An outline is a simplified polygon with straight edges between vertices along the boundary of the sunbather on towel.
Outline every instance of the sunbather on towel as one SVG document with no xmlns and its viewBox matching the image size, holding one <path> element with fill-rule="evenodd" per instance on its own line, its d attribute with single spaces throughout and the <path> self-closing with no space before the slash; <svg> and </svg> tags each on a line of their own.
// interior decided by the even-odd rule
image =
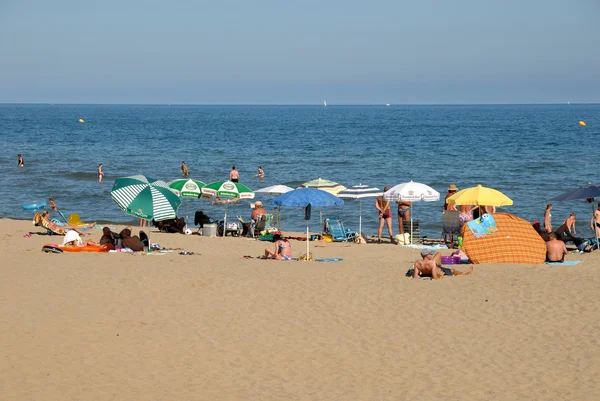
<svg viewBox="0 0 600 401">
<path fill-rule="evenodd" d="M 123 247 L 129 248 L 133 251 L 138 252 L 144 250 L 144 245 L 148 246 L 148 244 L 144 244 L 141 239 L 137 236 L 132 236 L 131 229 L 129 228 L 124 228 L 119 234 L 122 239 L 122 243 Z M 143 232 L 144 231 L 140 231 L 140 237 Z"/>
<path fill-rule="evenodd" d="M 414 263 L 414 269 L 413 278 L 418 278 L 421 276 L 431 276 L 434 280 L 446 276 L 454 276 L 471 274 L 475 268 L 471 265 L 467 270 L 463 271 L 443 267 L 441 263 L 441 255 L 439 252 L 435 253 L 432 249 L 423 249 L 421 252 L 422 260 L 419 260 Z"/>
<path fill-rule="evenodd" d="M 279 234 L 275 234 L 273 239 L 275 240 L 275 251 L 268 248 L 265 249 L 265 254 L 260 258 L 266 259 L 287 260 L 285 261 L 292 260 L 291 245 L 287 239 L 282 239 Z"/>
<path fill-rule="evenodd" d="M 83 247 L 89 245 L 97 246 L 101 244 L 99 244 L 91 240 L 89 240 L 83 241 L 80 236 L 76 231 L 72 230 L 71 230 L 66 233 L 66 234 L 63 240 L 63 246 L 74 246 Z"/>
<path fill-rule="evenodd" d="M 117 239 L 120 239 L 120 235 L 111 231 L 109 227 L 103 227 L 103 234 L 101 238 L 100 239 L 100 245 L 110 244 L 114 247 L 116 247 Z"/>
<path fill-rule="evenodd" d="M 564 242 L 557 239 L 556 233 L 552 232 L 548 234 L 550 238 L 546 243 L 547 250 L 546 261 L 551 262 L 564 262 L 564 256 L 568 253 Z"/>
</svg>

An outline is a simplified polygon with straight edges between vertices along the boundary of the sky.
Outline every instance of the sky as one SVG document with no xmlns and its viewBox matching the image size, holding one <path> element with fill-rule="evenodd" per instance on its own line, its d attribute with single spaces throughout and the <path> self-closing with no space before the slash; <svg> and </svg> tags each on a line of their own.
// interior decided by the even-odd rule
<svg viewBox="0 0 600 401">
<path fill-rule="evenodd" d="M 411 0 L 301 0 L 232 0 L 208 1 L 106 0 L 93 2 L 77 0 L 0 0 L 0 102 L 68 103 L 209 104 L 320 104 L 326 99 L 328 104 L 386 104 L 570 103 L 600 103 L 600 0 Z"/>
</svg>

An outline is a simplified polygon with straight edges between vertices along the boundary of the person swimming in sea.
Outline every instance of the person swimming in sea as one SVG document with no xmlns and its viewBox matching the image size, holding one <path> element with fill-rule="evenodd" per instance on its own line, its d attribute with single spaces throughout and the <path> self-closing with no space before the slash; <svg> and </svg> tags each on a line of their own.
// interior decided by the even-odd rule
<svg viewBox="0 0 600 401">
<path fill-rule="evenodd" d="M 182 172 L 183 176 L 187 177 L 189 173 L 188 168 L 183 160 L 181 164 L 181 168 L 180 172 Z"/>
<path fill-rule="evenodd" d="M 23 158 L 21 154 L 18 154 L 18 167 L 20 168 L 24 167 L 24 163 Z"/>
<path fill-rule="evenodd" d="M 263 168 L 262 170 L 262 166 L 258 166 L 257 171 L 257 177 L 260 178 L 264 178 L 265 174 Z"/>
<path fill-rule="evenodd" d="M 101 162 L 98 166 L 98 171 L 97 169 L 98 177 L 98 182 L 101 183 L 103 179 L 104 173 L 102 169 L 103 166 Z"/>
</svg>

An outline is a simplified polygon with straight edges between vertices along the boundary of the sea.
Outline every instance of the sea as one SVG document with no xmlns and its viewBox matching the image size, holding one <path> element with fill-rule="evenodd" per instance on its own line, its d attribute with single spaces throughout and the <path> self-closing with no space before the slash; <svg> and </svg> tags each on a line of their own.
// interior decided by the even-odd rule
<svg viewBox="0 0 600 401">
<path fill-rule="evenodd" d="M 63 214 L 78 213 L 83 221 L 96 221 L 103 224 L 125 223 L 137 225 L 139 220 L 122 212 L 109 195 L 115 178 L 140 174 L 167 181 L 181 178 L 180 165 L 185 160 L 191 177 L 206 183 L 226 179 L 233 164 L 240 171 L 241 182 L 254 190 L 277 184 L 297 187 L 307 181 L 320 178 L 336 181 L 348 187 L 363 184 L 380 188 L 410 181 L 425 183 L 441 193 L 440 202 L 416 202 L 413 206 L 413 218 L 420 221 L 422 236 L 441 238 L 441 212 L 448 185 L 455 184 L 461 189 L 481 184 L 501 191 L 515 201 L 512 206 L 499 209 L 529 220 L 541 219 L 549 199 L 567 190 L 589 183 L 599 183 L 600 104 L 522 105 L 390 105 L 348 106 L 136 105 L 0 104 L 0 136 L 3 145 L 0 154 L 0 218 L 31 219 L 34 213 L 21 207 L 53 197 Z M 250 217 L 249 201 L 241 201 L 227 207 L 202 199 L 184 199 L 178 215 L 189 215 L 188 223 L 193 226 L 193 213 L 200 209 L 214 219 L 222 219 L 224 215 Z M 344 206 L 314 210 L 309 224 L 313 232 L 319 232 L 320 217 L 339 216 L 347 228 L 358 230 L 360 202 L 346 199 Z M 593 206 L 582 200 L 554 204 L 553 222 L 559 225 L 572 211 L 578 214 L 578 233 L 592 236 L 589 226 Z M 305 230 L 304 211 L 299 208 L 282 208 L 281 213 L 283 231 L 301 231 Z M 363 232 L 369 235 L 377 233 L 378 217 L 372 197 L 362 200 Z M 103 164 L 105 175 L 103 183 L 98 183 L 96 170 L 99 163 Z M 267 205 L 273 196 L 256 194 L 256 198 Z M 23 154 L 25 168 L 17 168 L 17 154 Z M 265 179 L 256 178 L 258 165 L 264 168 Z M 394 211 L 394 235 L 399 232 Z"/>
</svg>

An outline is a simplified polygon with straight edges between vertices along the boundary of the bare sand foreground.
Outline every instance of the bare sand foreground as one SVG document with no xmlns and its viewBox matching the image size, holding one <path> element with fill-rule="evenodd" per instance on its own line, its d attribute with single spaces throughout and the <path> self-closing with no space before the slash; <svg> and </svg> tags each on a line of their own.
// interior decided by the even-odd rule
<svg viewBox="0 0 600 401">
<path fill-rule="evenodd" d="M 40 231 L 29 222 L 0 219 L 0 382 L 1 400 L 490 400 L 600 400 L 600 253 L 578 256 L 584 263 L 573 267 L 506 265 L 477 265 L 474 274 L 435 281 L 405 279 L 404 274 L 419 251 L 386 244 L 351 245 L 329 244 L 312 249 L 316 257 L 344 257 L 342 263 L 279 262 L 240 258 L 244 255 L 259 255 L 268 243 L 251 240 L 151 233 L 152 242 L 197 253 L 186 257 L 175 252 L 161 255 L 99 254 L 46 254 L 40 251 L 42 245 L 60 238 L 43 236 L 23 237 L 28 231 Z M 292 242 L 294 256 L 303 253 L 304 243 Z M 101 231 L 94 229 L 92 238 L 98 241 Z"/>
</svg>

